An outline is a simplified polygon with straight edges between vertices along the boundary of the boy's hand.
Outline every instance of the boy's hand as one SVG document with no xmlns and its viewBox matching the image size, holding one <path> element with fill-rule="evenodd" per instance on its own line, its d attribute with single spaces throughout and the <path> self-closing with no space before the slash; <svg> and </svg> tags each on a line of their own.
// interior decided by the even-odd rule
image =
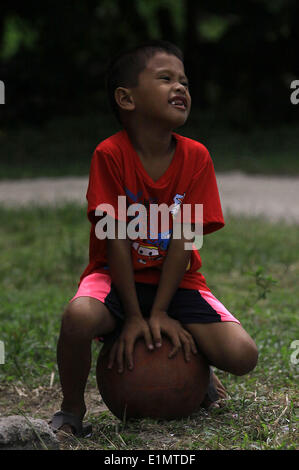
<svg viewBox="0 0 299 470">
<path fill-rule="evenodd" d="M 124 366 L 124 359 L 128 369 L 132 370 L 134 365 L 133 360 L 133 352 L 136 339 L 140 337 L 144 337 L 146 345 L 150 350 L 154 350 L 150 329 L 147 323 L 142 317 L 137 316 L 126 319 L 122 331 L 120 335 L 112 347 L 109 356 L 108 369 L 112 369 L 115 359 L 118 367 L 118 372 L 123 372 Z"/>
<path fill-rule="evenodd" d="M 164 311 L 152 311 L 150 318 L 148 321 L 151 332 L 153 337 L 154 343 L 156 347 L 161 347 L 162 343 L 162 339 L 161 334 L 162 332 L 168 336 L 173 343 L 173 347 L 168 357 L 171 358 L 175 356 L 181 347 L 183 347 L 185 359 L 188 363 L 190 360 L 190 353 L 197 354 L 197 348 L 194 340 L 191 334 L 185 329 L 183 327 L 179 321 L 173 319 Z"/>
</svg>

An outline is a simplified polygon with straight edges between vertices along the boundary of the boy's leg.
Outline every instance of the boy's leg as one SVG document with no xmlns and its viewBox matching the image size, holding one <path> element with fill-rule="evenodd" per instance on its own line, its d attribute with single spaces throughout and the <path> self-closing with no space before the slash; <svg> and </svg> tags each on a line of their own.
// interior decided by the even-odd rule
<svg viewBox="0 0 299 470">
<path fill-rule="evenodd" d="M 257 363 L 258 353 L 256 345 L 253 340 L 240 324 L 233 322 L 217 322 L 213 323 L 201 323 L 185 324 L 184 326 L 194 337 L 200 350 L 205 356 L 210 365 L 214 366 L 219 369 L 229 372 L 235 375 L 243 375 L 253 370 Z"/>
<path fill-rule="evenodd" d="M 98 300 L 90 297 L 79 297 L 69 303 L 63 315 L 57 349 L 57 359 L 63 395 L 63 401 L 61 406 L 61 410 L 75 415 L 82 420 L 86 410 L 84 395 L 85 388 L 91 365 L 91 341 L 97 336 L 103 336 L 113 331 L 116 325 L 116 321 L 105 305 Z"/>
</svg>

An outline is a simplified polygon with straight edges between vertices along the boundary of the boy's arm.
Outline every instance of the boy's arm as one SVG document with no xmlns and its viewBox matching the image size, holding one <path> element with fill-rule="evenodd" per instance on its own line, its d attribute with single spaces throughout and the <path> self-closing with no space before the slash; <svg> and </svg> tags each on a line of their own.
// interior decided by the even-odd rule
<svg viewBox="0 0 299 470">
<path fill-rule="evenodd" d="M 172 239 L 164 262 L 156 295 L 152 308 L 149 322 L 155 345 L 157 346 L 161 345 L 161 331 L 170 336 L 174 346 L 169 357 L 173 357 L 177 352 L 179 348 L 183 345 L 186 359 L 190 359 L 190 351 L 196 354 L 197 350 L 193 338 L 182 326 L 179 322 L 168 316 L 167 310 L 172 298 L 178 287 L 185 272 L 191 256 L 191 251 L 185 249 L 185 243 L 191 240 L 186 240 L 182 235 L 181 239 Z"/>
<path fill-rule="evenodd" d="M 142 317 L 138 301 L 134 282 L 134 278 L 130 250 L 130 241 L 127 239 L 117 239 L 113 240 L 107 240 L 107 258 L 112 281 L 116 287 L 117 290 L 122 301 L 126 316 L 127 319 Z"/>
<path fill-rule="evenodd" d="M 149 349 L 153 349 L 152 339 L 148 323 L 144 319 L 140 310 L 139 304 L 136 292 L 132 263 L 130 241 L 127 239 L 107 239 L 107 256 L 110 273 L 113 282 L 117 290 L 122 301 L 125 312 L 125 319 L 121 334 L 111 350 L 108 367 L 112 368 L 115 358 L 118 365 L 118 371 L 123 372 L 123 363 L 124 357 L 129 368 L 133 368 L 133 355 L 134 343 L 138 337 L 144 337 L 146 344 Z"/>
</svg>

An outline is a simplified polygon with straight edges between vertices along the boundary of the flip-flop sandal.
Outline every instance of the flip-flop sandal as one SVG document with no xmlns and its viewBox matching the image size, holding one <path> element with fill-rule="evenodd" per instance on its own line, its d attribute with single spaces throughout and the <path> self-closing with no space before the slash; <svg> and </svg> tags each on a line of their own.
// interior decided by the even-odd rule
<svg viewBox="0 0 299 470">
<path fill-rule="evenodd" d="M 63 425 L 67 424 L 73 429 L 73 434 L 77 437 L 90 437 L 92 432 L 92 425 L 89 423 L 83 423 L 82 420 L 75 415 L 74 414 L 62 411 L 57 411 L 53 416 L 51 421 L 49 422 L 50 428 L 51 426 L 53 432 L 56 433 L 60 430 Z"/>
</svg>

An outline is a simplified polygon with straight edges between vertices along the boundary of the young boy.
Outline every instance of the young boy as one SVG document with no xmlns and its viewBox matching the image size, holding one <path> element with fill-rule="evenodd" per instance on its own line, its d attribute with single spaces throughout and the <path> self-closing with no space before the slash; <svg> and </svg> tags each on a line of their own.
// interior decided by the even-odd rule
<svg viewBox="0 0 299 470">
<path fill-rule="evenodd" d="M 62 409 L 53 416 L 51 424 L 54 429 L 73 433 L 80 436 L 90 432 L 90 428 L 81 424 L 86 411 L 84 392 L 91 363 L 91 342 L 96 337 L 103 337 L 120 330 L 110 354 L 109 367 L 117 366 L 120 373 L 126 368 L 134 368 L 134 345 L 137 337 L 144 337 L 146 346 L 150 349 L 161 347 L 163 333 L 171 339 L 173 346 L 170 358 L 182 347 L 186 361 L 199 349 L 206 357 L 210 365 L 237 375 L 246 374 L 256 366 L 258 353 L 255 343 L 232 314 L 212 295 L 199 269 L 202 263 L 197 249 L 186 250 L 184 232 L 180 238 L 172 237 L 172 229 L 153 238 L 149 227 L 145 238 L 130 239 L 127 234 L 125 239 L 119 235 L 130 219 L 124 211 L 118 210 L 119 195 L 125 197 L 127 208 L 136 203 L 143 204 L 150 213 L 151 204 L 175 204 L 176 209 L 188 205 L 203 204 L 203 235 L 222 228 L 224 224 L 212 161 L 207 150 L 202 144 L 174 133 L 173 130 L 184 124 L 190 112 L 191 100 L 181 52 L 176 46 L 164 41 L 154 41 L 119 56 L 112 64 L 108 74 L 108 92 L 112 107 L 124 129 L 97 145 L 92 159 L 87 197 L 88 203 L 88 216 L 91 223 L 89 263 L 81 277 L 78 291 L 64 312 L 57 349 L 58 363 L 63 395 Z M 107 216 L 118 222 L 115 238 L 101 239 L 97 236 L 97 224 L 101 220 L 96 209 L 102 203 L 106 204 Z M 211 385 L 216 392 L 210 401 L 226 395 L 215 375 L 211 373 Z M 190 222 L 194 225 L 199 222 L 193 209 Z"/>
</svg>

